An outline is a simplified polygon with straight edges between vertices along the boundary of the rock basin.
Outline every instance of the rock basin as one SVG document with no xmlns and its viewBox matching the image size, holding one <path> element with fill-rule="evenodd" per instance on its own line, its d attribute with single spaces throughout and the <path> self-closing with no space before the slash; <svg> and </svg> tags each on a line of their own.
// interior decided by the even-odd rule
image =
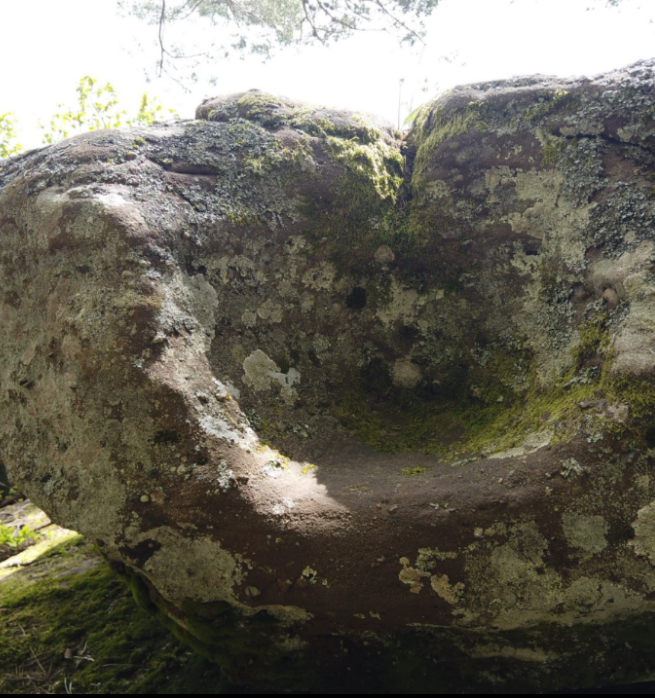
<svg viewBox="0 0 655 698">
<path fill-rule="evenodd" d="M 648 679 L 653 673 L 655 592 L 654 345 L 655 118 L 654 63 L 646 62 L 604 76 L 568 80 L 540 76 L 458 88 L 424 107 L 407 138 L 377 120 L 252 92 L 204 101 L 193 120 L 86 134 L 0 163 L 0 428 L 0 451 L 11 479 L 58 524 L 91 536 L 141 604 L 181 638 L 224 667 L 233 681 L 279 690 L 415 693 L 522 692 Z"/>
</svg>

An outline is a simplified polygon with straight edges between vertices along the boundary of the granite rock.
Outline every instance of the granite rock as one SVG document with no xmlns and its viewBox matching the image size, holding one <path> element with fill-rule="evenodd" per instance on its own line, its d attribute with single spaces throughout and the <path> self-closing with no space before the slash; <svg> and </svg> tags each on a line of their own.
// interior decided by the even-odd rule
<svg viewBox="0 0 655 698">
<path fill-rule="evenodd" d="M 456 88 L 423 108 L 407 138 L 371 117 L 305 105 L 253 91 L 204 101 L 193 120 L 90 133 L 0 163 L 0 453 L 11 479 L 58 524 L 90 535 L 142 604 L 179 636 L 224 667 L 232 680 L 279 690 L 349 690 L 357 692 L 538 692 L 555 688 L 641 680 L 653 675 L 655 596 L 653 557 L 655 362 L 655 63 L 645 62 L 606 75 L 568 80 L 540 76 Z"/>
</svg>

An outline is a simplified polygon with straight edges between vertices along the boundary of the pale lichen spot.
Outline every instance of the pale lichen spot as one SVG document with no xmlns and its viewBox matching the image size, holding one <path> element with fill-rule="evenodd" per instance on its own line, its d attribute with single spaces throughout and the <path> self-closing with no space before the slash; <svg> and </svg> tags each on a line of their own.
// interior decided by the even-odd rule
<svg viewBox="0 0 655 698">
<path fill-rule="evenodd" d="M 452 605 L 455 605 L 465 589 L 465 585 L 462 583 L 457 583 L 451 586 L 448 575 L 433 575 L 430 580 L 432 589 L 443 599 L 448 603 Z"/>
<path fill-rule="evenodd" d="M 379 308 L 376 313 L 377 317 L 383 324 L 388 325 L 401 318 L 406 326 L 416 317 L 418 309 L 427 303 L 427 298 L 421 295 L 414 289 L 401 287 L 394 279 L 391 289 L 391 301 L 386 305 Z"/>
<path fill-rule="evenodd" d="M 419 594 L 424 585 L 423 582 L 425 579 L 430 577 L 430 573 L 412 567 L 408 558 L 402 557 L 399 562 L 403 567 L 398 576 L 399 580 L 410 587 L 409 591 L 415 594 Z"/>
<path fill-rule="evenodd" d="M 651 564 L 655 566 L 655 501 L 649 504 L 638 511 L 636 520 L 632 524 L 635 534 L 635 538 L 629 544 L 633 547 L 635 552 L 638 556 L 647 558 Z"/>
<path fill-rule="evenodd" d="M 298 395 L 294 386 L 300 382 L 301 374 L 294 368 L 290 368 L 287 373 L 282 373 L 276 363 L 258 348 L 243 361 L 244 377 L 244 382 L 258 392 L 270 390 L 273 386 L 278 385 L 282 396 L 287 404 L 291 404 L 296 400 Z"/>
<path fill-rule="evenodd" d="M 635 478 L 635 483 L 637 487 L 645 492 L 648 492 L 650 487 L 650 475 L 640 475 Z"/>
<path fill-rule="evenodd" d="M 606 520 L 601 516 L 586 516 L 575 514 L 564 514 L 562 518 L 562 524 L 564 532 L 568 545 L 573 548 L 578 548 L 590 553 L 599 553 L 607 547 L 608 543 L 606 536 L 609 530 L 609 526 Z"/>
<path fill-rule="evenodd" d="M 257 309 L 257 316 L 263 320 L 272 323 L 279 323 L 282 321 L 283 309 L 281 305 L 269 299 Z"/>
<path fill-rule="evenodd" d="M 391 248 L 387 245 L 381 245 L 376 251 L 374 255 L 374 259 L 378 264 L 382 265 L 386 265 L 391 263 L 395 261 L 395 254 Z"/>
<path fill-rule="evenodd" d="M 336 269 L 332 263 L 324 262 L 318 267 L 310 269 L 303 275 L 302 280 L 303 284 L 315 290 L 326 290 L 331 288 L 336 274 Z"/>
<path fill-rule="evenodd" d="M 395 361 L 392 371 L 392 381 L 395 387 L 413 389 L 420 383 L 422 376 L 420 368 L 408 358 L 405 358 Z"/>
<path fill-rule="evenodd" d="M 244 310 L 241 316 L 241 320 L 243 324 L 247 328 L 251 328 L 255 326 L 257 321 L 257 312 L 250 310 Z"/>
</svg>

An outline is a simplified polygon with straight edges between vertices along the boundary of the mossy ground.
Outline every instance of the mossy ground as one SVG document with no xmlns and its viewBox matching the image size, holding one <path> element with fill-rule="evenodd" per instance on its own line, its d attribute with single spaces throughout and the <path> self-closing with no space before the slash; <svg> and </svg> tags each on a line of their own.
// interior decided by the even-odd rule
<svg viewBox="0 0 655 698">
<path fill-rule="evenodd" d="M 200 694 L 245 693 L 245 689 L 234 688 L 223 676 L 219 667 L 192 652 L 174 637 L 156 620 L 137 606 L 129 589 L 101 557 L 92 543 L 80 535 L 70 533 L 64 541 L 51 547 L 28 566 L 2 569 L 0 577 L 0 692 L 6 694 L 56 693 L 113 694 Z"/>
</svg>

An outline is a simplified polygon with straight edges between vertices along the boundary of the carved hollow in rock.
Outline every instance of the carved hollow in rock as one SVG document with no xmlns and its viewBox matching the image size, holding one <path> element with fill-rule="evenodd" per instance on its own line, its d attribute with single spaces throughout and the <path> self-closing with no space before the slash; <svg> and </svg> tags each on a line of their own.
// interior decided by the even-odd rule
<svg viewBox="0 0 655 698">
<path fill-rule="evenodd" d="M 142 604 L 191 645 L 224 666 L 233 680 L 276 689 L 430 692 L 532 690 L 644 679 L 652 670 L 655 575 L 650 552 L 655 396 L 653 380 L 655 113 L 653 62 L 590 79 L 525 78 L 458 88 L 423 108 L 407 138 L 367 116 L 330 110 L 254 92 L 204 101 L 193 120 L 90 133 L 0 163 L 1 331 L 0 451 L 11 479 L 58 523 L 92 536 Z"/>
</svg>

